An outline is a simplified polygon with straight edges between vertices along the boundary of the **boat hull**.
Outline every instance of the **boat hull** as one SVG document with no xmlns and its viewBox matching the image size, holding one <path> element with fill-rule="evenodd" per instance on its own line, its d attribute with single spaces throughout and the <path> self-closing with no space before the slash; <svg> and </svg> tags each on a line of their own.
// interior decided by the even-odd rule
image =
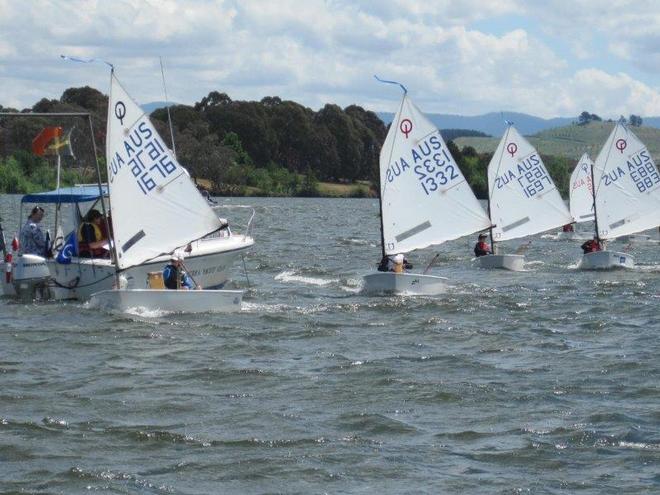
<svg viewBox="0 0 660 495">
<path fill-rule="evenodd" d="M 241 310 L 243 291 L 237 290 L 200 290 L 112 289 L 93 294 L 89 301 L 90 307 L 97 308 L 107 311 L 123 312 L 137 309 L 173 313 L 194 313 L 235 312 Z"/>
<path fill-rule="evenodd" d="M 111 260 L 103 259 L 73 258 L 71 264 L 61 264 L 52 259 L 46 261 L 50 272 L 49 294 L 52 300 L 88 300 L 92 294 L 114 288 L 116 279 L 115 268 Z M 240 235 L 234 235 L 230 237 L 205 239 L 193 243 L 193 250 L 184 261 L 189 274 L 205 289 L 218 289 L 223 287 L 229 279 L 229 273 L 236 260 L 251 248 L 254 243 L 252 238 Z M 120 272 L 120 287 L 130 289 L 148 289 L 148 272 L 162 271 L 169 262 L 169 256 L 165 255 L 144 264 L 136 266 Z"/>
<path fill-rule="evenodd" d="M 445 277 L 408 273 L 378 272 L 364 276 L 363 292 L 371 294 L 381 293 L 405 295 L 437 295 L 446 291 L 449 286 Z"/>
<path fill-rule="evenodd" d="M 624 269 L 630 269 L 634 268 L 634 259 L 630 254 L 619 252 L 607 250 L 584 254 L 580 263 L 579 268 L 583 270 L 601 270 Z"/>
<path fill-rule="evenodd" d="M 524 255 L 510 254 L 492 254 L 479 257 L 478 259 L 479 267 L 486 269 L 503 269 L 511 271 L 524 271 Z"/>
</svg>

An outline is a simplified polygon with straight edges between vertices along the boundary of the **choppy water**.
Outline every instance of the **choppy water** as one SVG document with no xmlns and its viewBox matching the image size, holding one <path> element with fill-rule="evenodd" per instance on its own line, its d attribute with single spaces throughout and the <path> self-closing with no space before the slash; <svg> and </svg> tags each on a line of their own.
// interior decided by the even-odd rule
<svg viewBox="0 0 660 495">
<path fill-rule="evenodd" d="M 247 259 L 251 285 L 243 313 L 231 315 L 108 315 L 77 304 L 20 305 L 0 300 L 0 492 L 7 493 L 319 493 L 660 493 L 660 344 L 660 244 L 639 245 L 632 250 L 640 267 L 633 272 L 589 273 L 574 270 L 580 256 L 577 244 L 536 237 L 526 258 L 533 261 L 525 274 L 476 270 L 471 264 L 470 239 L 444 244 L 435 273 L 449 277 L 455 285 L 445 296 L 434 298 L 368 297 L 359 294 L 360 279 L 379 258 L 377 203 L 372 200 L 286 199 L 233 199 L 224 202 L 257 207 L 256 246 Z M 430 250 L 409 257 L 420 267 L 434 255 Z M 2 201 L 3 219 L 13 218 L 13 198 Z M 229 218 L 246 218 L 246 208 L 227 211 Z M 238 286 L 245 287 L 245 278 L 237 265 L 234 275 Z"/>
</svg>

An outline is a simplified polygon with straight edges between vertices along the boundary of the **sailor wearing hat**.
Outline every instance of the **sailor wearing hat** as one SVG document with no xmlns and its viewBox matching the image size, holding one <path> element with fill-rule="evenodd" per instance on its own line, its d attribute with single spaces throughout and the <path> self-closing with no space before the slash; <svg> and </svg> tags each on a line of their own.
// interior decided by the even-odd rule
<svg viewBox="0 0 660 495">
<path fill-rule="evenodd" d="M 475 257 L 479 257 L 491 254 L 493 254 L 490 245 L 486 242 L 487 236 L 484 232 L 478 235 L 478 241 L 475 245 L 474 250 Z"/>
<path fill-rule="evenodd" d="M 170 262 L 164 269 L 163 274 L 164 284 L 167 289 L 178 289 L 189 290 L 194 288 L 194 284 L 190 276 L 186 273 L 183 265 L 184 253 L 176 249 L 171 255 Z"/>
</svg>

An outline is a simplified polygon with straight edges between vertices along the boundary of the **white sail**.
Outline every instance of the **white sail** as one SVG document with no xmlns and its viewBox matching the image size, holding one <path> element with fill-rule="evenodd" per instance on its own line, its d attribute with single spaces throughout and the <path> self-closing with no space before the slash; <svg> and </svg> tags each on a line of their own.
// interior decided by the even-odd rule
<svg viewBox="0 0 660 495">
<path fill-rule="evenodd" d="M 596 186 L 596 211 L 600 238 L 607 239 L 635 233 L 660 225 L 660 175 L 651 155 L 644 144 L 624 124 L 618 123 L 613 130 L 596 160 L 594 167 L 594 182 Z"/>
<path fill-rule="evenodd" d="M 584 153 L 580 159 L 571 175 L 570 184 L 570 212 L 576 223 L 591 221 L 594 219 L 593 203 L 593 183 L 591 173 L 592 161 L 588 154 Z"/>
<path fill-rule="evenodd" d="M 384 247 L 386 254 L 404 253 L 444 242 L 488 228 L 490 222 L 450 153 L 439 131 L 405 95 L 394 119 L 380 153 L 380 174 Z"/>
<path fill-rule="evenodd" d="M 536 149 L 510 125 L 507 129 L 488 167 L 488 176 L 491 220 L 493 224 L 493 241 L 501 241 L 523 237 L 556 228 L 572 222 L 573 218 L 561 197 Z"/>
<path fill-rule="evenodd" d="M 107 121 L 106 154 L 112 223 L 119 270 L 140 264 L 159 255 L 169 252 L 220 228 L 221 222 L 198 191 L 185 170 L 175 159 L 140 106 L 131 98 L 120 84 L 113 71 L 111 75 L 111 86 Z"/>
</svg>

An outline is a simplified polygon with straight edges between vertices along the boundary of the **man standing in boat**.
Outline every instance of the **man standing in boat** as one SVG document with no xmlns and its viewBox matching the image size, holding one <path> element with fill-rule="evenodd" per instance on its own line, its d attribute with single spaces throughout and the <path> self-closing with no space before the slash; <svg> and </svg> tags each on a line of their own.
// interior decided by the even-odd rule
<svg viewBox="0 0 660 495">
<path fill-rule="evenodd" d="M 195 288 L 195 285 L 191 277 L 187 274 L 183 265 L 183 254 L 176 251 L 172 254 L 170 262 L 165 268 L 163 272 L 164 285 L 167 289 L 178 290 L 191 290 Z"/>
<path fill-rule="evenodd" d="M 20 234 L 20 246 L 23 254 L 31 254 L 41 256 L 45 256 L 48 242 L 46 236 L 39 225 L 43 218 L 45 213 L 43 208 L 39 206 L 35 206 L 32 210 L 26 222 L 21 229 Z"/>
<path fill-rule="evenodd" d="M 478 242 L 475 244 L 474 251 L 475 256 L 478 257 L 493 254 L 490 245 L 486 242 L 487 236 L 484 232 L 478 235 Z"/>
</svg>

